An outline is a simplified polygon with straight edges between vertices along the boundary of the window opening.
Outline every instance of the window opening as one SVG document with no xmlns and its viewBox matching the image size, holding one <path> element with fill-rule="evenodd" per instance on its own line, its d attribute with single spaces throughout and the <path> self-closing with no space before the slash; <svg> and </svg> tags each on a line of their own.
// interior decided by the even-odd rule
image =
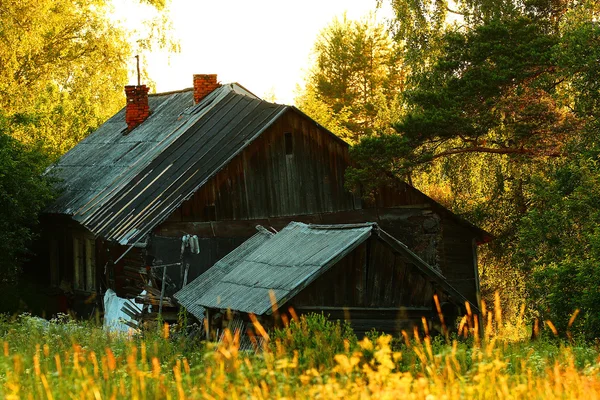
<svg viewBox="0 0 600 400">
<path fill-rule="evenodd" d="M 73 238 L 73 289 L 91 292 L 95 290 L 96 279 L 95 256 L 95 243 L 94 239 L 82 238 Z"/>
<path fill-rule="evenodd" d="M 292 133 L 290 132 L 285 132 L 285 145 L 286 155 L 292 155 L 293 153 L 293 142 Z"/>
</svg>

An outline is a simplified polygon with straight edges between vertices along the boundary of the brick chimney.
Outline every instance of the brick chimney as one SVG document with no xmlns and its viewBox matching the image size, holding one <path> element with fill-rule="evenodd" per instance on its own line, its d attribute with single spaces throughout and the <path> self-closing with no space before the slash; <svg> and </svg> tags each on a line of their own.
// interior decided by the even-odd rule
<svg viewBox="0 0 600 400">
<path fill-rule="evenodd" d="M 217 74 L 193 74 L 194 92 L 194 103 L 196 104 L 207 95 L 217 88 L 221 86 L 217 81 Z"/>
<path fill-rule="evenodd" d="M 132 130 L 147 119 L 150 113 L 148 102 L 148 94 L 149 88 L 145 85 L 129 85 L 125 86 L 125 90 L 127 102 L 126 107 L 126 122 L 128 126 L 128 131 Z"/>
</svg>

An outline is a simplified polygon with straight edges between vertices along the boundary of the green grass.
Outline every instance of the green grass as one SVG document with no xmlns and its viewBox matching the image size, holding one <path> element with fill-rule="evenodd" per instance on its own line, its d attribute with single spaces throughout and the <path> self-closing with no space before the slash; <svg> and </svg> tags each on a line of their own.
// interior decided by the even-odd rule
<svg viewBox="0 0 600 400">
<path fill-rule="evenodd" d="M 515 328 L 495 321 L 481 333 L 463 322 L 462 335 L 432 338 L 408 335 L 404 337 L 376 336 L 359 341 L 345 325 L 328 321 L 320 315 L 291 322 L 288 328 L 269 333 L 269 345 L 259 353 L 238 351 L 237 336 L 229 334 L 221 344 L 207 344 L 196 339 L 189 339 L 175 328 L 155 328 L 133 336 L 108 334 L 93 322 L 75 322 L 66 317 L 48 322 L 28 316 L 0 318 L 0 397 L 8 399 L 76 399 L 291 398 L 389 398 L 440 399 L 463 398 L 492 399 L 600 398 L 600 360 L 598 346 L 545 337 L 533 342 L 514 336 Z"/>
</svg>

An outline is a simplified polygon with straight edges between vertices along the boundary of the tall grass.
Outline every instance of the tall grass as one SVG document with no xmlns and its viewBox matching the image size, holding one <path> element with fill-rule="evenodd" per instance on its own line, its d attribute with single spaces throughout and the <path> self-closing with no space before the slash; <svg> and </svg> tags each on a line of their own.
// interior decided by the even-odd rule
<svg viewBox="0 0 600 400">
<path fill-rule="evenodd" d="M 330 322 L 320 316 L 302 317 L 290 323 L 289 328 L 269 333 L 263 351 L 243 352 L 239 350 L 239 335 L 226 332 L 224 340 L 218 344 L 207 344 L 188 339 L 172 328 L 152 329 L 135 336 L 107 334 L 97 324 L 76 322 L 65 318 L 47 322 L 28 316 L 0 319 L 0 397 L 8 399 L 149 399 L 298 398 L 350 399 L 369 398 L 451 399 L 460 398 L 497 399 L 600 398 L 600 360 L 597 346 L 545 336 L 533 342 L 516 336 L 514 332 L 526 332 L 526 327 L 507 324 L 498 309 L 483 313 L 485 323 L 480 325 L 473 314 L 459 321 L 458 332 L 432 338 L 417 330 L 396 338 L 384 335 L 359 340 L 342 324 Z"/>
</svg>

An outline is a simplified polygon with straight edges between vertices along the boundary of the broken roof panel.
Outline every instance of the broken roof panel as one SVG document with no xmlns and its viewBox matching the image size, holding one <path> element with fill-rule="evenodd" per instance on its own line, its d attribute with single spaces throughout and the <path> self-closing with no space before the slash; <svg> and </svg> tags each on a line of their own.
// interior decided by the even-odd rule
<svg viewBox="0 0 600 400">
<path fill-rule="evenodd" d="M 308 225 L 296 222 L 292 222 L 277 234 L 268 236 L 250 252 L 246 246 L 244 255 L 239 254 L 238 248 L 231 253 L 228 260 L 223 259 L 197 279 L 202 282 L 202 286 L 186 287 L 174 296 L 187 308 L 193 306 L 196 310 L 200 307 L 226 309 L 261 315 L 270 313 L 273 300 L 281 306 L 371 236 L 375 234 L 396 252 L 402 254 L 408 263 L 450 295 L 459 304 L 463 304 L 467 300 L 447 282 L 442 275 L 422 260 L 401 243 L 383 231 L 374 223 L 346 225 Z M 181 302 L 183 292 L 186 300 Z"/>
</svg>

